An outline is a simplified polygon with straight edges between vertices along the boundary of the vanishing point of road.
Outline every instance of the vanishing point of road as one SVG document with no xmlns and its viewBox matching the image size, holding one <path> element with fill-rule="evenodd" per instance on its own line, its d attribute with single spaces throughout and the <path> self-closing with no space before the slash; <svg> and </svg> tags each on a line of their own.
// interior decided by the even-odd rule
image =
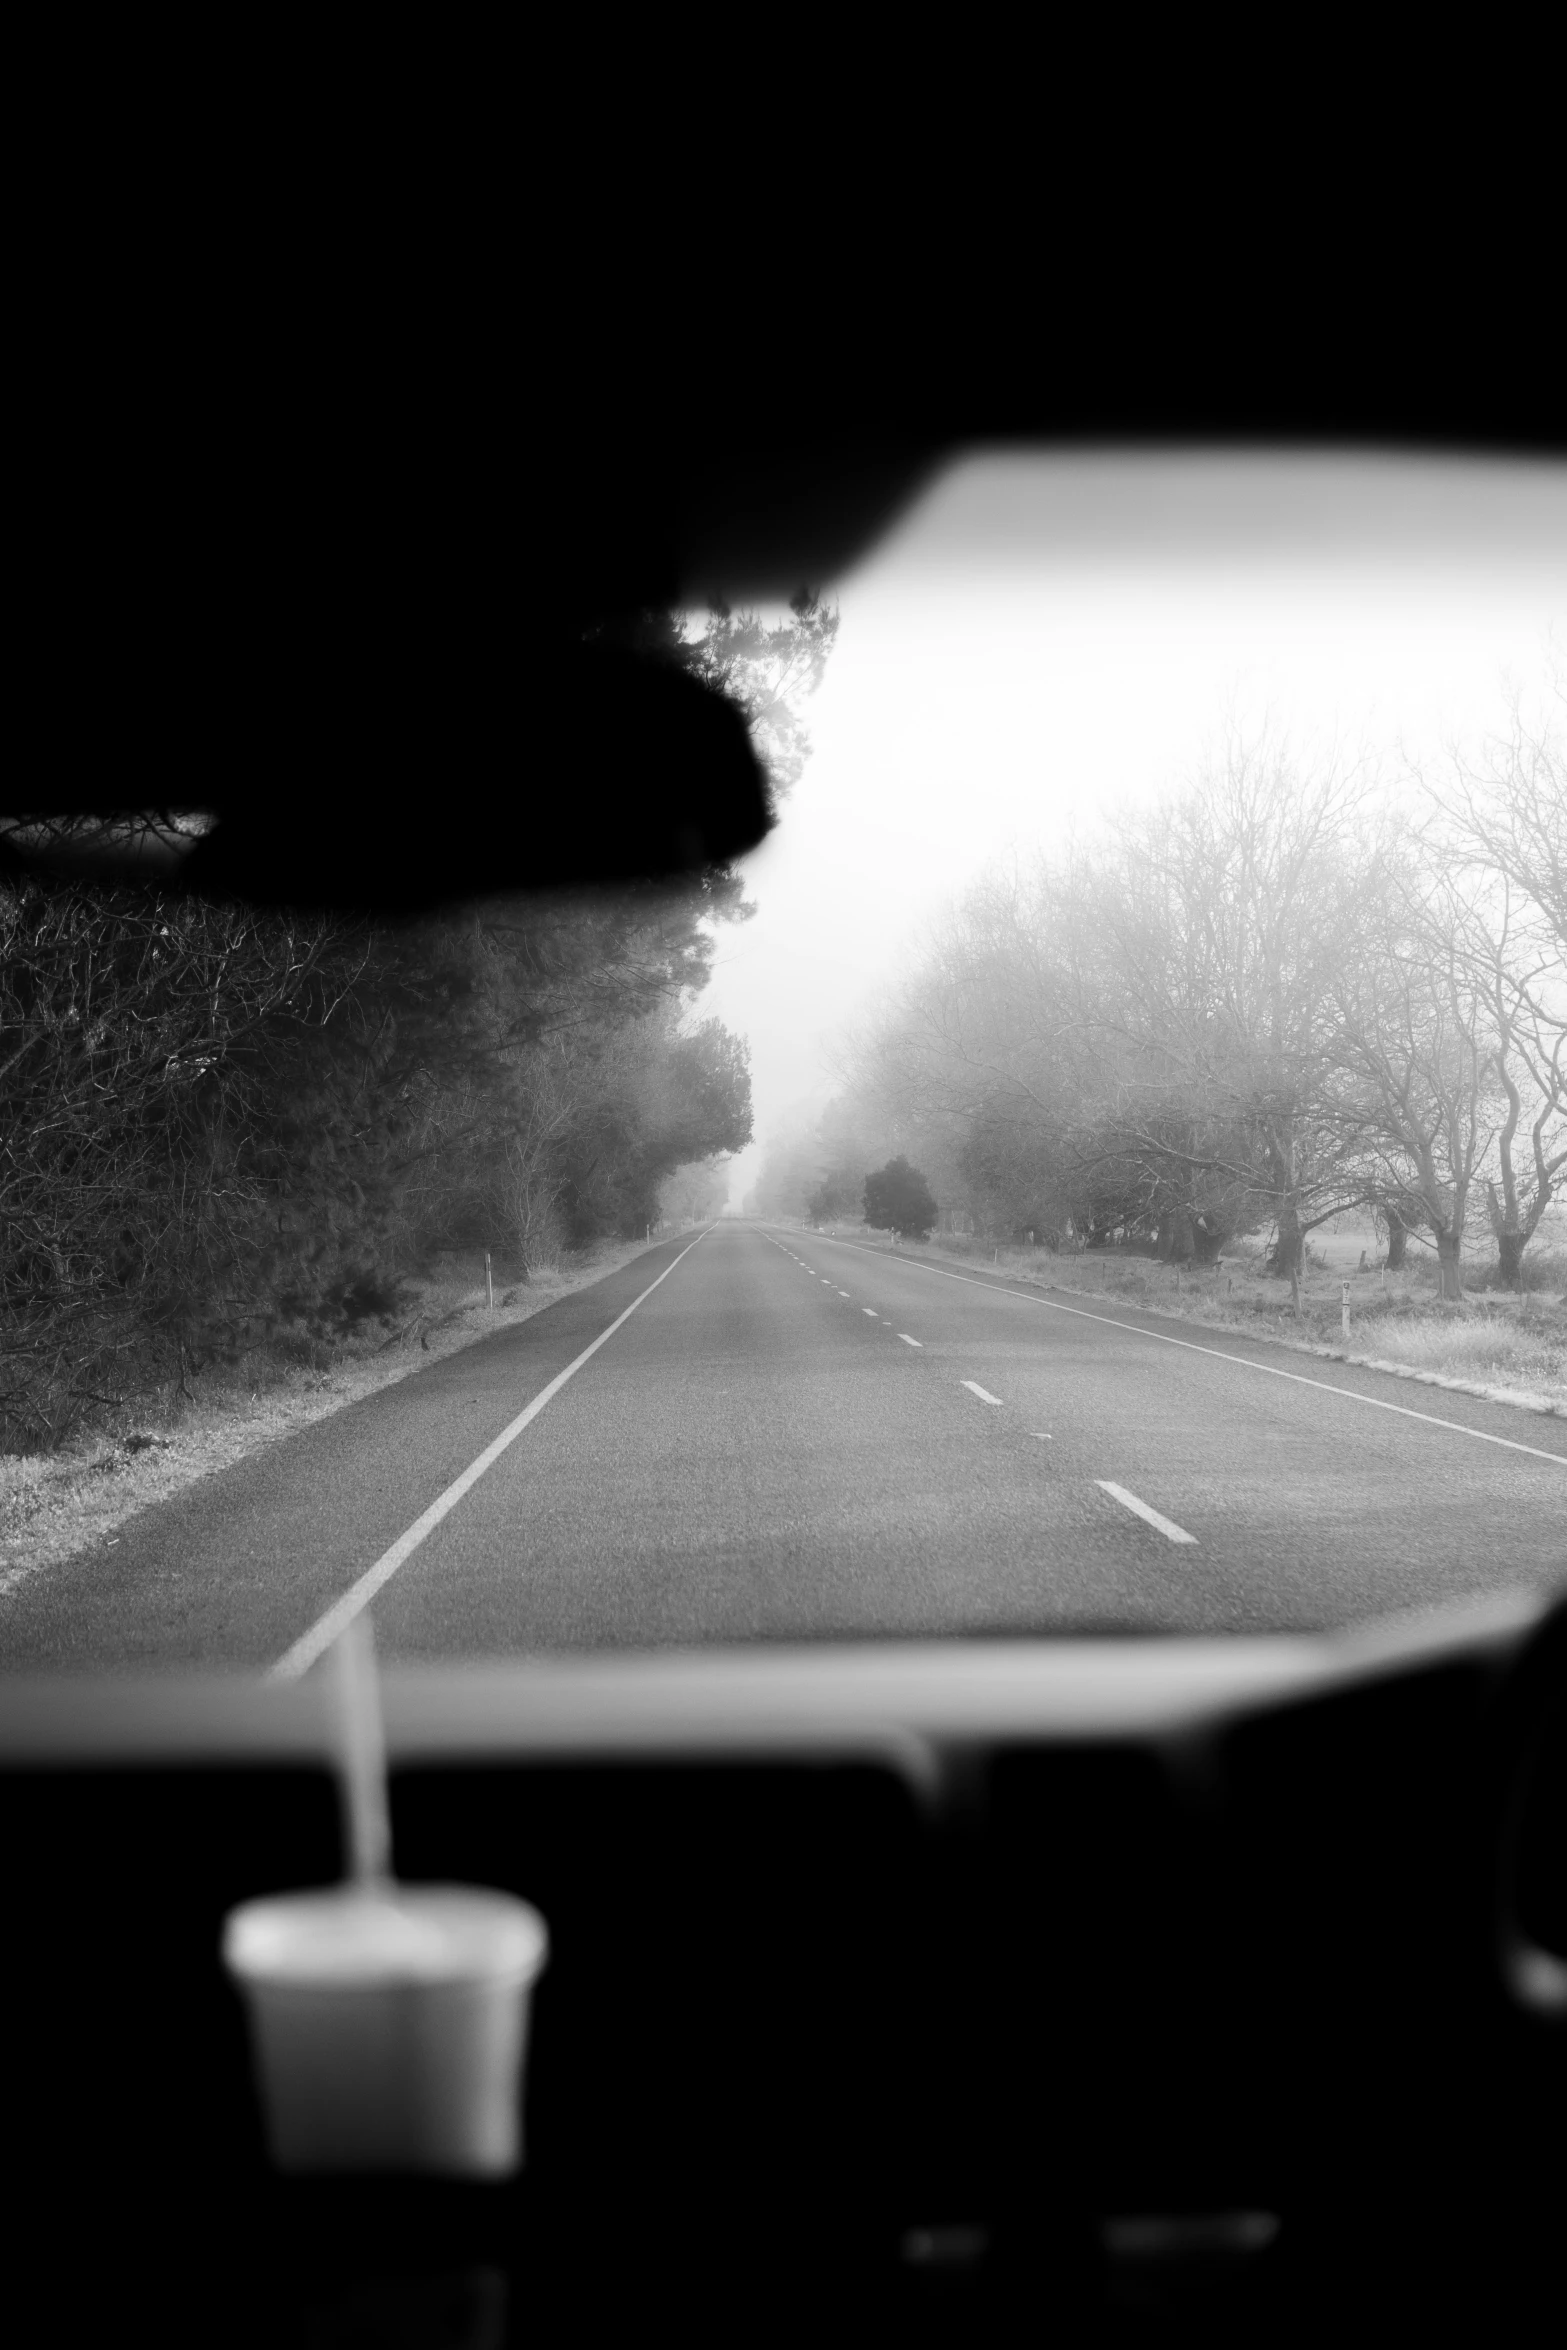
<svg viewBox="0 0 1567 2350">
<path fill-rule="evenodd" d="M 1567 1423 L 1277 1347 L 788 1228 L 727 1222 L 662 1244 L 591 1286 L 203 1479 L 0 1602 L 0 1667 L 41 1672 L 198 1665 L 300 1673 L 357 1607 L 372 1603 L 380 1653 L 407 1660 L 737 1642 L 1121 1631 L 1252 1632 L 1320 1628 L 1567 1575 Z"/>
</svg>

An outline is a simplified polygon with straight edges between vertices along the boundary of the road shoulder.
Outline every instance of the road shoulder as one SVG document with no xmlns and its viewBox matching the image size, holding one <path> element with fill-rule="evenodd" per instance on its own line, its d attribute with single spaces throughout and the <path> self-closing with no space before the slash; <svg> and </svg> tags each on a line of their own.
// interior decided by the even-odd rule
<svg viewBox="0 0 1567 2350">
<path fill-rule="evenodd" d="M 43 1571 L 67 1564 L 100 1545 L 114 1545 L 122 1528 L 145 1509 L 177 1498 L 192 1486 L 500 1332 L 516 1327 L 668 1244 L 622 1243 L 596 1252 L 580 1263 L 543 1274 L 510 1304 L 487 1305 L 482 1289 L 433 1328 L 416 1325 L 375 1353 L 344 1361 L 325 1371 L 303 1371 L 246 1404 L 196 1405 L 170 1426 L 139 1431 L 124 1439 L 101 1440 L 52 1456 L 23 1456 L 0 1460 L 0 1604 Z"/>
</svg>

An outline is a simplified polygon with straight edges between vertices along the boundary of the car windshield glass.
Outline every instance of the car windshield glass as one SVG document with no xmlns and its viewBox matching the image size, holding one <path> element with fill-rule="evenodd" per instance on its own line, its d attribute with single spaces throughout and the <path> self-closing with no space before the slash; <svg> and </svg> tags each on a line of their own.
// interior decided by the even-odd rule
<svg viewBox="0 0 1567 2350">
<path fill-rule="evenodd" d="M 677 880 L 470 898 L 419 917 L 284 911 L 177 886 L 207 813 L 159 811 L 148 878 L 11 855 L 2 870 L 0 1665 L 12 1672 L 213 1665 L 297 1675 L 366 1607 L 384 1655 L 423 1660 L 730 1643 L 1315 1630 L 1567 1574 L 1567 474 L 1560 466 L 1382 456 L 1125 454 L 974 456 L 946 471 L 854 569 L 777 605 L 621 615 L 609 640 L 720 691 L 746 714 L 776 820 L 755 852 Z"/>
</svg>

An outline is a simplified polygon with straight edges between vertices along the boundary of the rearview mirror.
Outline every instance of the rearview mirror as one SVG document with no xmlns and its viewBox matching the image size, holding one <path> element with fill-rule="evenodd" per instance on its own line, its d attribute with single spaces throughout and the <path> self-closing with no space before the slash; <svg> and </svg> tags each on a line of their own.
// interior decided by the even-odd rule
<svg viewBox="0 0 1567 2350">
<path fill-rule="evenodd" d="M 0 826 L 0 847 L 12 863 L 52 873 L 180 887 L 252 903 L 412 915 L 457 897 L 671 878 L 725 862 L 757 846 L 772 821 L 761 767 L 740 710 L 693 676 L 613 644 L 590 643 L 509 682 L 510 710 L 499 708 L 495 686 L 465 702 L 458 679 L 395 693 L 357 740 L 351 726 L 320 713 L 314 737 L 291 762 L 280 744 L 257 743 L 276 779 L 216 776 L 202 825 L 126 814 L 111 807 L 35 809 Z"/>
</svg>

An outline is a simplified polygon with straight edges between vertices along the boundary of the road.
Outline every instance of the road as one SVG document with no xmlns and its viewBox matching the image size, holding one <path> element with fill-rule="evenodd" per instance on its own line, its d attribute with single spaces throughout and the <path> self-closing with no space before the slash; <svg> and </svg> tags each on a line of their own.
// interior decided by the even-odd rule
<svg viewBox="0 0 1567 2350">
<path fill-rule="evenodd" d="M 409 1658 L 765 1639 L 1148 1630 L 1314 1629 L 1524 1582 L 1567 1579 L 1567 1424 L 1111 1305 L 1101 1308 L 787 1229 L 728 1222 L 656 1247 L 599 1283 L 207 1478 L 125 1523 L 116 1539 L 26 1583 L 0 1609 L 0 1665 L 18 1671 L 212 1664 L 293 1673 L 307 1668 L 346 1611 L 371 1596 L 381 1652 Z"/>
</svg>

